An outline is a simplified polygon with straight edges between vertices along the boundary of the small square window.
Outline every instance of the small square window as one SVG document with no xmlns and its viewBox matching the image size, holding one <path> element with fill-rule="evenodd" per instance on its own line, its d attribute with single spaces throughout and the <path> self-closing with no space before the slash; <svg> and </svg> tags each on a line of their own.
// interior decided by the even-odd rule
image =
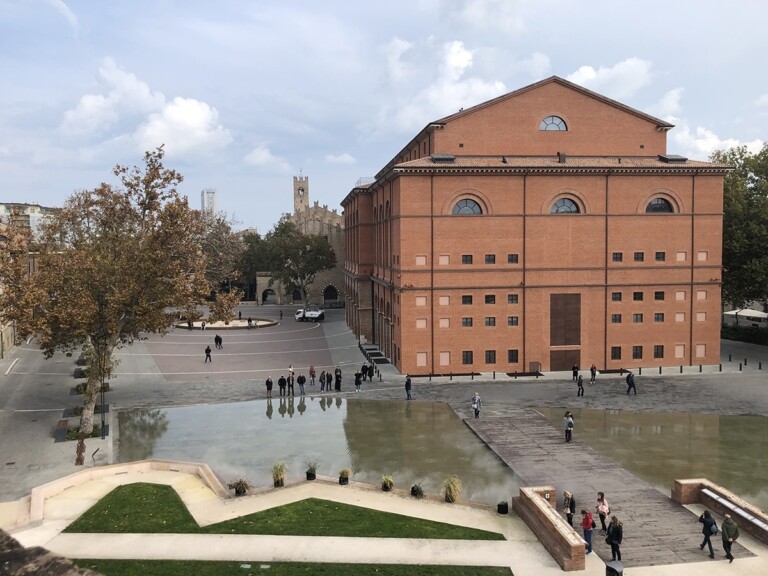
<svg viewBox="0 0 768 576">
<path fill-rule="evenodd" d="M 664 313 L 662 313 L 656 312 L 658 313 L 654 313 L 654 322 L 658 322 L 663 323 L 665 319 Z"/>
<path fill-rule="evenodd" d="M 611 359 L 614 360 L 621 360 L 621 347 L 615 346 L 611 348 Z"/>
<path fill-rule="evenodd" d="M 466 255 L 462 255 L 461 260 L 462 260 L 462 264 L 472 264 L 473 262 L 473 257 L 474 256 L 465 254 Z"/>
<path fill-rule="evenodd" d="M 446 306 L 450 305 L 450 296 L 439 296 L 439 305 L 442 306 Z"/>
<path fill-rule="evenodd" d="M 643 292 L 633 292 L 633 301 L 643 301 Z"/>
<path fill-rule="evenodd" d="M 462 295 L 461 299 L 462 301 L 462 305 L 470 305 L 473 303 L 473 299 L 472 295 Z"/>
<path fill-rule="evenodd" d="M 518 316 L 508 316 L 507 320 L 508 322 L 508 326 L 518 326 L 519 322 L 519 320 Z"/>
<path fill-rule="evenodd" d="M 633 323 L 643 323 L 643 314 L 641 313 L 637 313 L 633 314 Z"/>
<path fill-rule="evenodd" d="M 675 322 L 685 322 L 685 313 L 679 312 L 677 313 L 675 313 Z"/>
<path fill-rule="evenodd" d="M 485 363 L 488 364 L 495 364 L 496 362 L 496 351 L 494 350 L 486 350 L 485 353 Z"/>
<path fill-rule="evenodd" d="M 518 359 L 519 355 L 517 349 L 509 349 L 508 352 L 508 363 L 518 363 Z"/>
<path fill-rule="evenodd" d="M 425 352 L 417 352 L 416 357 L 417 362 L 417 366 L 422 367 L 428 366 L 427 365 L 427 353 Z"/>
<path fill-rule="evenodd" d="M 696 357 L 698 358 L 702 358 L 706 356 L 706 345 L 704 344 L 697 344 L 696 347 Z"/>
<path fill-rule="evenodd" d="M 518 264 L 519 260 L 518 254 L 516 253 L 511 253 L 509 254 L 508 255 L 508 264 Z"/>
<path fill-rule="evenodd" d="M 622 262 L 623 260 L 623 253 L 621 252 L 613 252 L 612 255 L 612 261 L 615 262 Z"/>
<path fill-rule="evenodd" d="M 473 363 L 473 351 L 462 351 L 462 364 L 465 365 L 472 365 Z"/>
<path fill-rule="evenodd" d="M 450 319 L 448 318 L 440 318 L 439 321 L 439 328 L 450 328 Z"/>
<path fill-rule="evenodd" d="M 443 266 L 451 264 L 450 263 L 450 256 L 448 255 L 439 255 L 438 259 L 439 265 Z"/>
<path fill-rule="evenodd" d="M 696 315 L 696 320 L 700 322 L 702 322 L 706 321 L 707 317 L 707 313 L 705 312 L 697 312 Z"/>
<path fill-rule="evenodd" d="M 707 261 L 708 257 L 708 252 L 706 251 L 698 251 L 697 254 L 697 260 L 700 261 Z"/>
<path fill-rule="evenodd" d="M 686 252 L 682 251 L 676 253 L 676 259 L 678 262 L 682 262 L 686 260 L 687 254 Z"/>
<path fill-rule="evenodd" d="M 450 364 L 450 352 L 448 351 L 443 351 L 439 353 L 439 361 L 441 366 L 449 366 Z"/>
<path fill-rule="evenodd" d="M 486 254 L 485 257 L 485 264 L 495 264 L 495 254 Z"/>
<path fill-rule="evenodd" d="M 681 359 L 685 357 L 685 345 L 681 345 L 677 344 L 679 345 L 675 345 L 675 358 L 677 359 Z"/>
<path fill-rule="evenodd" d="M 620 314 L 612 314 L 611 317 L 611 322 L 616 324 L 620 324 L 622 321 L 622 315 Z"/>
<path fill-rule="evenodd" d="M 461 321 L 462 321 L 462 327 L 472 327 L 473 325 L 473 318 L 471 317 L 463 317 Z"/>
<path fill-rule="evenodd" d="M 518 302 L 518 295 L 516 294 L 508 294 L 508 304 L 517 304 Z"/>
<path fill-rule="evenodd" d="M 427 326 L 427 319 L 425 318 L 420 318 L 416 319 L 416 328 L 419 329 L 425 329 Z"/>
<path fill-rule="evenodd" d="M 623 301 L 622 300 L 622 293 L 620 292 L 612 292 L 611 297 L 612 301 L 617 302 Z"/>
<path fill-rule="evenodd" d="M 420 307 L 422 306 L 426 306 L 427 302 L 427 297 L 425 296 L 417 296 L 415 300 L 415 304 Z"/>
<path fill-rule="evenodd" d="M 656 252 L 655 255 L 655 259 L 657 262 L 661 262 L 665 261 L 666 257 L 666 253 L 664 252 Z"/>
<path fill-rule="evenodd" d="M 675 293 L 675 297 L 676 301 L 684 301 L 685 299 L 686 294 L 685 291 L 676 291 Z"/>
<path fill-rule="evenodd" d="M 634 255 L 634 261 L 637 262 L 643 262 L 644 260 L 644 252 L 635 252 Z"/>
<path fill-rule="evenodd" d="M 643 347 L 641 346 L 633 346 L 632 349 L 632 355 L 633 359 L 642 359 L 643 357 Z"/>
<path fill-rule="evenodd" d="M 417 267 L 418 266 L 425 266 L 427 263 L 427 257 L 424 255 L 417 255 L 415 259 Z"/>
<path fill-rule="evenodd" d="M 486 294 L 485 297 L 485 304 L 495 304 L 495 295 L 491 294 Z"/>
<path fill-rule="evenodd" d="M 654 345 L 654 358 L 659 359 L 664 358 L 664 346 L 662 345 Z"/>
<path fill-rule="evenodd" d="M 698 291 L 697 292 L 697 300 L 702 301 L 707 299 L 707 292 L 704 290 L 700 290 Z"/>
<path fill-rule="evenodd" d="M 665 292 L 663 291 L 655 291 L 654 294 L 654 299 L 657 301 L 661 301 L 665 300 Z"/>
<path fill-rule="evenodd" d="M 496 325 L 496 318 L 494 317 L 485 317 L 484 321 L 486 327 L 495 327 Z"/>
</svg>

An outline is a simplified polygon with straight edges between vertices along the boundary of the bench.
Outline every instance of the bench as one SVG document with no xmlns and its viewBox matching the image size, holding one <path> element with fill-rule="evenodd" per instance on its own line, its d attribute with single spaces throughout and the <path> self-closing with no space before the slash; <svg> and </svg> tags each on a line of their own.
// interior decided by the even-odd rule
<svg viewBox="0 0 768 576">
<path fill-rule="evenodd" d="M 66 441 L 66 439 L 69 427 L 69 419 L 62 419 L 58 421 L 58 422 L 54 431 L 54 443 L 58 443 Z"/>
<path fill-rule="evenodd" d="M 717 509 L 720 513 L 730 513 L 736 516 L 737 523 L 748 532 L 752 533 L 744 523 L 751 524 L 764 532 L 768 532 L 768 522 L 726 498 L 708 488 L 701 489 L 702 496 L 711 500 L 710 507 Z M 701 503 L 705 503 L 704 498 Z"/>
</svg>

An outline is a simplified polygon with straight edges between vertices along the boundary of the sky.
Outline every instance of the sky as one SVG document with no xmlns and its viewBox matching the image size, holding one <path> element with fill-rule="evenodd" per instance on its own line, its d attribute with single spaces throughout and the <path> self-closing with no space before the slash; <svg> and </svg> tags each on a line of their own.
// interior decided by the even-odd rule
<svg viewBox="0 0 768 576">
<path fill-rule="evenodd" d="M 141 165 L 143 152 L 164 144 L 166 164 L 185 176 L 179 191 L 198 209 L 201 189 L 216 188 L 217 208 L 235 218 L 239 228 L 255 227 L 264 234 L 292 207 L 293 175 L 309 176 L 309 199 L 336 208 L 359 179 L 373 176 L 429 122 L 555 74 L 677 125 L 668 135 L 668 152 L 706 161 L 712 151 L 742 144 L 757 152 L 768 137 L 768 84 L 764 61 L 768 46 L 768 1 L 654 0 L 635 1 L 571 0 L 392 0 L 376 3 L 329 0 L 0 0 L 0 202 L 24 202 L 59 207 L 72 192 L 116 182 L 111 170 L 116 164 Z"/>
</svg>

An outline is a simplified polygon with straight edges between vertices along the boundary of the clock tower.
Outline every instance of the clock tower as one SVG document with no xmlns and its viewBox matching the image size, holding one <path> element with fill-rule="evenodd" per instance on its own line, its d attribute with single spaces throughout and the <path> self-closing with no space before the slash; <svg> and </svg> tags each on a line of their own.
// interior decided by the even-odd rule
<svg viewBox="0 0 768 576">
<path fill-rule="evenodd" d="M 304 176 L 293 177 L 294 207 L 294 213 L 302 211 L 309 207 L 309 186 L 308 177 Z"/>
</svg>

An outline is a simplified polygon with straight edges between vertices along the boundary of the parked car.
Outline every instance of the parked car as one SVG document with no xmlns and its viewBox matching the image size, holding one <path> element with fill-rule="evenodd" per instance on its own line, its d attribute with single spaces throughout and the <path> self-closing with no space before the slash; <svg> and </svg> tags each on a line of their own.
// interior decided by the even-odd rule
<svg viewBox="0 0 768 576">
<path fill-rule="evenodd" d="M 316 306 L 311 306 L 304 309 L 298 309 L 295 314 L 295 321 L 308 321 L 319 322 L 324 320 L 324 310 L 323 310 Z"/>
</svg>

